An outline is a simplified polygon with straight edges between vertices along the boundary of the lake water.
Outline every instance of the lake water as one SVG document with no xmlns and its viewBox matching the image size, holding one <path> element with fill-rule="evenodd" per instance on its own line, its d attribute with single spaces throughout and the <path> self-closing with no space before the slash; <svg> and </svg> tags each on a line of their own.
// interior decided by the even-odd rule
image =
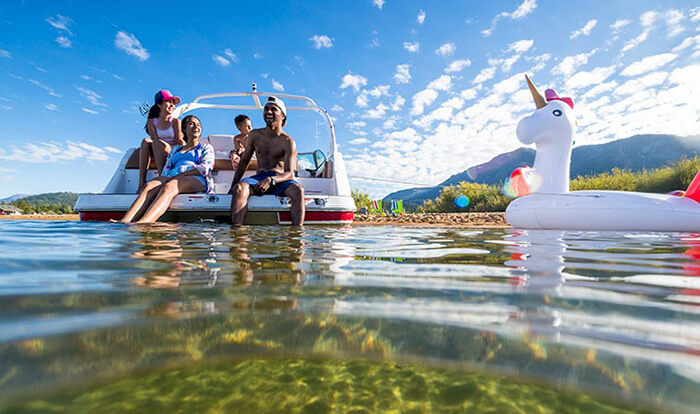
<svg viewBox="0 0 700 414">
<path fill-rule="evenodd" d="M 0 412 L 205 412 L 426 412 L 572 412 L 691 411 L 700 404 L 700 235 L 671 233 L 570 232 L 487 229 L 381 227 L 238 228 L 212 223 L 130 226 L 102 223 L 27 221 L 0 221 Z"/>
</svg>

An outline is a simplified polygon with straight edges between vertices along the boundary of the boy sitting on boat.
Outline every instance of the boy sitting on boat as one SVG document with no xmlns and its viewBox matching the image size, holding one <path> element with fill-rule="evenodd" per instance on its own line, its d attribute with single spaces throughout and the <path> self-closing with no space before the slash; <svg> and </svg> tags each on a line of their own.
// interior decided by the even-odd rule
<svg viewBox="0 0 700 414">
<path fill-rule="evenodd" d="M 304 200 L 304 191 L 300 184 L 294 180 L 294 172 L 297 166 L 297 153 L 295 141 L 282 130 L 287 121 L 286 106 L 282 100 L 270 95 L 263 110 L 263 118 L 267 127 L 253 130 L 247 135 L 247 144 L 236 169 L 230 192 L 232 196 L 231 207 L 231 218 L 234 225 L 243 225 L 247 211 L 248 200 L 251 195 L 283 195 L 291 199 L 291 220 L 293 225 L 303 225 L 305 211 Z M 257 157 L 258 167 L 256 175 L 241 180 L 254 153 Z"/>
<path fill-rule="evenodd" d="M 228 154 L 234 171 L 236 170 L 242 154 L 245 148 L 247 141 L 247 137 L 252 129 L 251 119 L 247 115 L 241 114 L 236 116 L 234 120 L 235 125 L 239 132 L 233 139 L 233 145 L 234 149 Z M 254 155 L 249 167 L 252 169 L 257 169 L 257 162 Z"/>
</svg>

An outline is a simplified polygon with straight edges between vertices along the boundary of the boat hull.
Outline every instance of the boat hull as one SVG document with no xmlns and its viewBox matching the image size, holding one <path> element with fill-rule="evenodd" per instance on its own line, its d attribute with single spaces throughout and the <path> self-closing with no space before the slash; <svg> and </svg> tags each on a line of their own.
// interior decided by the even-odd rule
<svg viewBox="0 0 700 414">
<path fill-rule="evenodd" d="M 230 211 L 231 195 L 183 194 L 176 197 L 168 210 L 159 221 L 166 222 L 193 222 L 207 220 L 230 222 Z M 79 196 L 75 209 L 79 213 L 81 221 L 104 221 L 121 219 L 126 211 L 136 198 L 136 194 L 87 194 Z M 305 224 L 348 224 L 352 222 L 354 217 L 354 203 L 351 197 L 337 196 L 314 196 L 305 198 L 306 209 Z M 290 206 L 289 201 L 286 197 L 267 196 L 257 197 L 250 198 L 245 224 L 258 225 L 286 225 L 291 224 Z"/>
<path fill-rule="evenodd" d="M 640 193 L 616 191 L 577 191 L 561 194 L 533 194 L 514 200 L 506 210 L 506 218 L 509 224 L 516 228 L 531 229 L 585 230 L 606 231 L 667 231 L 690 232 L 700 231 L 700 203 L 688 198 L 664 194 Z"/>
</svg>

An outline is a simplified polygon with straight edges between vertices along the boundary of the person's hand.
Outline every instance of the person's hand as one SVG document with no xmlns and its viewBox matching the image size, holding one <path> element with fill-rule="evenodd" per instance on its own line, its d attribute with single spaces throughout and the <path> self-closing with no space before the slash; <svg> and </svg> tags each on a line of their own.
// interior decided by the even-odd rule
<svg viewBox="0 0 700 414">
<path fill-rule="evenodd" d="M 271 186 L 272 178 L 268 177 L 264 179 L 258 182 L 258 183 L 254 188 L 254 193 L 257 194 L 261 195 L 265 193 L 270 187 Z"/>
</svg>

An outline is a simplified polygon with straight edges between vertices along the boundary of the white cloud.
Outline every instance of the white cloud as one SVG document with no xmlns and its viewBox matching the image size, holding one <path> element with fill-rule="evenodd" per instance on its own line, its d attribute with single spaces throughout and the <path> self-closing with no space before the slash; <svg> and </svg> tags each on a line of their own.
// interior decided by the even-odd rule
<svg viewBox="0 0 700 414">
<path fill-rule="evenodd" d="M 678 52 L 687 48 L 694 44 L 695 44 L 695 48 L 696 50 L 700 49 L 700 33 L 699 35 L 687 37 L 677 46 L 672 49 L 673 52 Z"/>
<path fill-rule="evenodd" d="M 116 35 L 114 43 L 117 48 L 125 51 L 129 55 L 131 55 L 143 62 L 149 59 L 150 55 L 146 49 L 142 45 L 140 41 L 132 34 L 127 33 L 123 31 L 119 31 Z"/>
<path fill-rule="evenodd" d="M 46 22 L 56 29 L 60 31 L 64 31 L 71 35 L 73 35 L 69 27 L 72 23 L 72 19 L 68 17 L 60 15 L 55 15 L 57 16 L 46 18 Z"/>
<path fill-rule="evenodd" d="M 373 38 L 370 42 L 367 47 L 370 48 L 376 48 L 381 46 L 381 44 L 378 38 Z"/>
<path fill-rule="evenodd" d="M 583 27 L 574 31 L 570 33 L 570 39 L 575 39 L 582 35 L 585 36 L 589 36 L 594 27 L 597 25 L 597 20 L 593 19 L 587 22 Z"/>
<path fill-rule="evenodd" d="M 368 110 L 366 114 L 362 116 L 364 117 L 362 118 L 375 119 L 379 119 L 383 118 L 386 114 L 387 110 L 391 109 L 386 105 L 382 103 L 380 103 L 373 109 Z"/>
<path fill-rule="evenodd" d="M 609 26 L 613 31 L 613 33 L 617 33 L 624 27 L 630 24 L 632 20 L 626 19 L 619 19 Z"/>
<path fill-rule="evenodd" d="M 496 70 L 496 68 L 492 66 L 493 67 L 488 67 L 481 70 L 477 75 L 472 82 L 473 83 L 478 85 L 494 77 Z"/>
<path fill-rule="evenodd" d="M 253 55 L 253 58 L 257 60 L 259 60 L 263 58 L 263 55 L 261 53 L 257 52 L 256 51 Z"/>
<path fill-rule="evenodd" d="M 333 112 L 343 112 L 344 110 L 345 109 L 341 106 L 337 104 L 334 104 L 330 111 Z"/>
<path fill-rule="evenodd" d="M 432 89 L 440 91 L 449 91 L 452 86 L 452 78 L 448 75 L 442 75 L 429 83 L 427 87 L 428 89 Z"/>
<path fill-rule="evenodd" d="M 567 56 L 557 65 L 551 70 L 551 73 L 557 75 L 569 76 L 570 75 L 581 66 L 587 64 L 590 57 L 596 53 L 597 53 L 598 49 L 594 49 L 587 53 L 583 53 L 572 56 Z"/>
<path fill-rule="evenodd" d="M 644 27 L 649 27 L 653 26 L 653 25 L 659 16 L 659 13 L 655 11 L 647 11 L 640 16 L 640 21 Z"/>
<path fill-rule="evenodd" d="M 356 100 L 356 105 L 360 107 L 367 107 L 369 104 L 369 98 L 378 98 L 384 96 L 388 96 L 390 87 L 389 85 L 380 85 L 368 90 L 364 88 L 357 97 Z"/>
<path fill-rule="evenodd" d="M 524 0 L 518 7 L 517 9 L 512 12 L 502 12 L 495 16 L 492 21 L 489 29 L 482 30 L 481 34 L 487 37 L 491 35 L 495 29 L 497 22 L 502 18 L 509 18 L 514 20 L 518 20 L 523 18 L 533 12 L 537 5 L 536 0 Z"/>
<path fill-rule="evenodd" d="M 60 36 L 56 38 L 55 39 L 56 43 L 58 43 L 61 47 L 66 48 L 70 48 L 72 45 L 72 41 L 68 38 L 64 36 Z"/>
<path fill-rule="evenodd" d="M 224 53 L 229 60 L 235 63 L 239 63 L 239 59 L 237 55 L 230 49 L 229 50 L 228 48 L 224 50 Z"/>
<path fill-rule="evenodd" d="M 476 89 L 471 88 L 463 90 L 460 94 L 460 96 L 465 100 L 471 100 L 477 97 L 477 93 Z"/>
<path fill-rule="evenodd" d="M 569 78 L 566 82 L 566 88 L 575 89 L 581 88 L 595 84 L 599 84 L 615 73 L 615 65 L 604 67 L 597 67 L 590 71 L 586 71 L 578 72 Z"/>
<path fill-rule="evenodd" d="M 54 104 L 49 103 L 44 105 L 44 107 L 48 110 L 54 111 L 58 111 L 58 107 Z"/>
<path fill-rule="evenodd" d="M 354 130 L 359 129 L 361 129 L 367 126 L 367 123 L 364 121 L 352 121 L 354 122 L 349 122 L 345 125 L 349 128 Z"/>
<path fill-rule="evenodd" d="M 463 59 L 459 60 L 456 60 L 450 63 L 444 70 L 444 72 L 449 73 L 460 72 L 471 65 L 472 62 L 468 59 Z"/>
<path fill-rule="evenodd" d="M 271 81 L 273 89 L 277 91 L 283 92 L 285 89 L 282 83 L 279 82 L 274 79 L 271 80 Z"/>
<path fill-rule="evenodd" d="M 0 106 L 0 110 L 7 111 L 11 111 L 15 109 L 12 106 L 3 104 L 1 105 Z"/>
<path fill-rule="evenodd" d="M 42 89 L 48 92 L 49 94 L 50 95 L 61 99 L 62 95 L 57 93 L 54 89 L 36 80 L 32 79 L 28 79 L 28 83 L 29 82 Z"/>
<path fill-rule="evenodd" d="M 0 149 L 0 159 L 32 163 L 57 163 L 82 159 L 93 161 L 110 161 L 110 153 L 121 154 L 124 152 L 111 147 L 99 147 L 84 142 L 66 141 L 64 143 L 52 142 L 33 142 L 24 144 L 21 146 L 10 145 L 9 149 Z"/>
<path fill-rule="evenodd" d="M 81 107 L 81 110 L 87 113 L 95 115 L 99 114 L 99 112 L 83 107 Z"/>
<path fill-rule="evenodd" d="M 523 53 L 529 50 L 534 44 L 534 40 L 532 39 L 525 39 L 517 41 L 516 41 L 512 43 L 508 46 L 507 51 L 512 51 L 518 53 Z"/>
<path fill-rule="evenodd" d="M 648 29 L 644 31 L 640 34 L 640 35 L 628 41 L 623 47 L 620 53 L 624 53 L 639 45 L 647 39 L 649 34 L 649 30 Z"/>
<path fill-rule="evenodd" d="M 5 58 L 12 58 L 12 54 L 8 50 L 0 49 L 0 57 Z"/>
<path fill-rule="evenodd" d="M 81 96 L 85 97 L 90 103 L 96 106 L 106 107 L 107 105 L 101 102 L 102 97 L 94 91 L 86 88 L 80 87 L 75 88 L 80 92 Z"/>
<path fill-rule="evenodd" d="M 435 51 L 436 54 L 445 57 L 450 56 L 455 53 L 456 47 L 454 43 L 446 43 L 442 45 L 437 49 Z"/>
<path fill-rule="evenodd" d="M 691 17 L 691 21 L 694 22 L 700 21 L 700 7 L 696 7 L 692 9 L 691 8 L 690 13 Z"/>
<path fill-rule="evenodd" d="M 396 66 L 396 71 L 393 76 L 393 78 L 397 84 L 402 84 L 409 83 L 411 80 L 410 68 L 411 64 L 400 64 Z"/>
<path fill-rule="evenodd" d="M 635 76 L 658 69 L 678 58 L 678 55 L 671 53 L 662 53 L 656 55 L 648 56 L 627 66 L 620 74 L 624 76 Z"/>
<path fill-rule="evenodd" d="M 361 145 L 366 144 L 370 142 L 367 138 L 357 138 L 350 141 L 349 140 L 349 144 L 354 145 Z"/>
<path fill-rule="evenodd" d="M 343 76 L 340 87 L 342 90 L 348 87 L 352 87 L 355 92 L 357 93 L 361 87 L 367 85 L 367 79 L 360 75 L 356 75 L 349 72 Z"/>
<path fill-rule="evenodd" d="M 428 88 L 421 91 L 415 94 L 412 99 L 412 104 L 411 115 L 419 115 L 423 113 L 426 106 L 430 105 L 436 100 L 439 95 L 437 91 Z"/>
<path fill-rule="evenodd" d="M 385 2 L 385 0 L 372 0 L 373 4 L 374 5 L 379 9 L 381 10 Z"/>
<path fill-rule="evenodd" d="M 313 42 L 313 47 L 318 50 L 324 48 L 331 48 L 333 45 L 333 39 L 328 36 L 324 34 L 322 35 L 313 35 L 309 40 Z"/>
<path fill-rule="evenodd" d="M 417 23 L 421 25 L 424 23 L 426 16 L 426 15 L 425 11 L 421 9 L 418 14 L 416 19 Z"/>
<path fill-rule="evenodd" d="M 397 112 L 395 111 L 400 111 L 403 107 L 406 101 L 407 100 L 400 95 L 397 95 L 394 102 L 391 106 L 391 110 Z"/>
<path fill-rule="evenodd" d="M 420 43 L 418 42 L 413 43 L 409 42 L 404 42 L 403 45 L 405 50 L 409 51 L 410 52 L 415 53 L 419 52 L 420 47 Z"/>
<path fill-rule="evenodd" d="M 685 17 L 683 13 L 678 10 L 672 9 L 667 11 L 664 15 L 664 19 L 667 25 L 668 31 L 668 37 L 674 37 L 684 31 L 684 27 L 680 23 Z"/>
<path fill-rule="evenodd" d="M 215 54 L 213 55 L 212 56 L 212 60 L 218 65 L 222 67 L 225 67 L 230 65 L 230 61 L 222 56 Z"/>
<path fill-rule="evenodd" d="M 649 88 L 660 85 L 667 79 L 669 74 L 666 72 L 654 72 L 639 78 L 629 80 L 618 87 L 614 91 L 615 96 L 633 94 L 641 90 L 646 90 Z"/>
</svg>

